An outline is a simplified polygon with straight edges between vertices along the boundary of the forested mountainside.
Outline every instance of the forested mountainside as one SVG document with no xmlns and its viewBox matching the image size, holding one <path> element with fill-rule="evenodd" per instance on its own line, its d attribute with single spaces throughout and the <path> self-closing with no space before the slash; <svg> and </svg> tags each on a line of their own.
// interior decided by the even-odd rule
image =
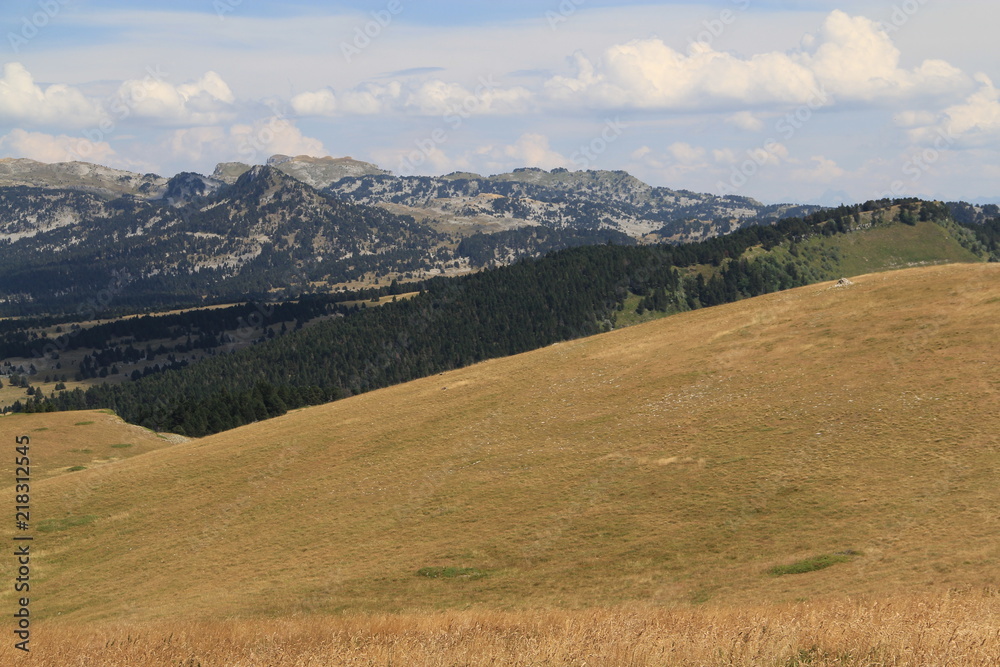
<svg viewBox="0 0 1000 667">
<path fill-rule="evenodd" d="M 7 315 L 70 310 L 98 294 L 106 294 L 104 306 L 124 311 L 142 307 L 234 300 L 301 293 L 317 282 L 342 283 L 373 275 L 427 271 L 455 256 L 446 236 L 406 216 L 398 216 L 381 209 L 354 205 L 326 195 L 272 168 L 259 166 L 243 174 L 235 184 L 178 207 L 164 202 L 125 197 L 108 200 L 101 196 L 77 191 L 16 187 L 0 189 L 0 200 L 6 212 L 0 220 L 0 282 L 2 309 Z"/>
<path fill-rule="evenodd" d="M 29 410 L 111 408 L 132 423 L 192 435 L 203 435 L 279 414 L 290 408 L 320 403 L 470 364 L 614 328 L 635 318 L 710 306 L 857 272 L 948 261 L 978 261 L 989 254 L 972 232 L 954 223 L 942 205 L 910 200 L 875 202 L 752 227 L 694 244 L 627 246 L 603 245 L 577 248 L 464 277 L 426 281 L 415 298 L 376 309 L 341 308 L 339 316 L 251 347 L 128 383 L 37 397 L 23 407 Z"/>
<path fill-rule="evenodd" d="M 766 207 L 750 198 L 716 196 L 651 187 L 623 172 L 524 169 L 487 178 L 462 173 L 444 177 L 395 177 L 367 163 L 344 159 L 274 156 L 265 167 L 223 163 L 211 177 L 185 172 L 168 179 L 79 163 L 45 164 L 24 160 L 4 160 L 0 170 L 0 316 L 96 310 L 124 313 L 141 309 L 189 306 L 235 300 L 289 298 L 301 293 L 468 272 L 569 247 L 593 244 L 699 240 L 747 226 L 814 211 L 815 207 Z"/>
</svg>

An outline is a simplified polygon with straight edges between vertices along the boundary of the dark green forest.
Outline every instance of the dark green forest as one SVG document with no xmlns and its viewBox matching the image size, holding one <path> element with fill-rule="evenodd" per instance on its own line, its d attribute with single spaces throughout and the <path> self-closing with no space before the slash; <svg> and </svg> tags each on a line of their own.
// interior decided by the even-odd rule
<svg viewBox="0 0 1000 667">
<path fill-rule="evenodd" d="M 131 423 L 197 437 L 281 414 L 289 409 L 326 402 L 497 357 L 505 356 L 612 329 L 630 294 L 641 297 L 641 310 L 677 312 L 711 306 L 838 277 L 794 247 L 811 237 L 853 233 L 863 213 L 902 203 L 901 224 L 942 214 L 936 204 L 885 201 L 829 210 L 800 218 L 775 221 L 773 225 L 746 227 L 726 236 L 686 245 L 624 246 L 609 244 L 573 248 L 459 278 L 436 278 L 421 284 L 418 297 L 383 307 L 339 309 L 336 317 L 229 354 L 220 354 L 184 368 L 163 372 L 119 385 L 103 385 L 32 400 L 19 408 L 31 411 L 110 408 Z M 781 245 L 793 250 L 784 263 L 767 251 Z"/>
</svg>

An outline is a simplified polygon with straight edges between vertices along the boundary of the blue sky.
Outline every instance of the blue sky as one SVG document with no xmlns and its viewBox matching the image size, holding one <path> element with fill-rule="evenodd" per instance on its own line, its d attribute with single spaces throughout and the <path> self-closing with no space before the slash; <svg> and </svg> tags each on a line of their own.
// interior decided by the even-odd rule
<svg viewBox="0 0 1000 667">
<path fill-rule="evenodd" d="M 810 0 L 720 0 L 713 2 L 617 2 L 593 0 L 422 2 L 407 0 L 278 3 L 259 0 L 183 0 L 167 3 L 70 0 L 12 0 L 0 12 L 0 157 L 26 157 L 47 162 L 80 159 L 143 172 L 212 171 L 218 161 L 262 162 L 272 153 L 352 156 L 400 173 L 437 174 L 459 170 L 490 174 L 525 166 L 628 170 L 651 184 L 709 192 L 742 194 L 766 201 L 859 201 L 887 195 L 954 199 L 999 198 L 1000 166 L 1000 46 L 993 35 L 1000 11 L 994 0 L 899 0 L 869 2 Z"/>
</svg>

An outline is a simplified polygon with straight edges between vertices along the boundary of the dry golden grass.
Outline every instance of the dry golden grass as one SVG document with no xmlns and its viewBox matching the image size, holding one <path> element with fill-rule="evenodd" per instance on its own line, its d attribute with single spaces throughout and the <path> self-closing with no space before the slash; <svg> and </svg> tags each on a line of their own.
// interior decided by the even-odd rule
<svg viewBox="0 0 1000 667">
<path fill-rule="evenodd" d="M 858 277 L 849 289 L 820 285 L 682 315 L 424 379 L 72 474 L 39 481 L 32 487 L 33 511 L 62 527 L 36 539 L 34 618 L 61 622 L 197 620 L 243 617 L 470 610 L 475 613 L 553 608 L 574 609 L 640 604 L 656 608 L 836 602 L 846 597 L 891 597 L 902 591 L 937 595 L 955 588 L 999 587 L 1000 427 L 1000 265 L 927 267 Z M 766 574 L 770 567 L 845 551 L 859 554 L 821 571 L 778 577 Z M 487 576 L 424 577 L 420 568 L 471 568 Z M 0 609 L 12 607 L 10 586 L 1 587 Z M 10 579 L 10 558 L 0 560 L 0 583 Z M 43 431 L 32 445 L 48 447 Z"/>
<path fill-rule="evenodd" d="M 922 667 L 938 665 L 979 667 L 1000 664 L 1000 602 L 993 592 L 902 597 L 879 600 L 821 602 L 734 608 L 667 610 L 636 607 L 586 610 L 481 611 L 332 617 L 78 625 L 52 622 L 37 625 L 30 659 L 6 643 L 0 645 L 0 660 L 4 665 L 138 667 L 169 665 L 247 667 L 251 666 L 390 665 L 424 666 L 541 665 L 659 666 L 663 665 L 813 667 L 888 665 Z"/>
<path fill-rule="evenodd" d="M 125 422 L 115 415 L 102 410 L 58 413 L 11 414 L 0 417 L 0 444 L 10 448 L 11 456 L 0 456 L 0 479 L 5 486 L 11 485 L 14 469 L 13 443 L 16 436 L 26 435 L 39 446 L 30 449 L 32 477 L 36 480 L 67 472 L 71 468 L 81 466 L 88 468 L 101 466 L 185 441 L 183 437 L 175 435 L 159 435 L 149 430 Z"/>
</svg>

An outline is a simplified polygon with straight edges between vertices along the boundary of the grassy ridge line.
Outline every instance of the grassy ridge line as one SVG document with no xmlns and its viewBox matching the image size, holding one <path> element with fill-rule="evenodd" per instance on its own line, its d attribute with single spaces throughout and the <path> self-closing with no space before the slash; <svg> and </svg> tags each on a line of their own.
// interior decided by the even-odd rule
<svg viewBox="0 0 1000 667">
<path fill-rule="evenodd" d="M 490 666 L 494 665 L 587 664 L 630 667 L 673 665 L 728 667 L 735 665 L 808 665 L 812 667 L 867 667 L 871 665 L 948 665 L 952 667 L 976 667 L 1000 663 L 1000 610 L 995 591 L 914 595 L 862 601 L 824 601 L 791 605 L 667 610 L 636 607 L 571 611 L 455 611 L 432 614 L 285 618 L 281 619 L 76 625 L 56 622 L 39 624 L 30 663 L 39 667 L 63 667 L 71 654 L 79 664 L 100 664 L 106 667 L 152 667 L 167 664 L 289 667 L 310 664 L 362 665 L 376 664 Z M 8 641 L 0 645 L 0 661 L 11 666 L 20 662 Z"/>
<path fill-rule="evenodd" d="M 64 519 L 65 529 L 47 535 L 39 617 L 158 619 L 360 611 L 374 612 L 462 608 L 580 607 L 638 601 L 659 605 L 754 603 L 1000 584 L 1000 554 L 988 516 L 1000 502 L 994 471 L 1000 466 L 1000 415 L 992 410 L 998 378 L 1000 265 L 937 266 L 859 277 L 853 287 L 812 286 L 678 316 L 414 381 L 147 454 L 109 466 L 42 481 L 36 488 L 41 516 Z M 771 567 L 849 551 L 860 555 L 818 571 L 774 578 Z M 473 573 L 477 576 L 427 577 L 420 572 Z"/>
</svg>

